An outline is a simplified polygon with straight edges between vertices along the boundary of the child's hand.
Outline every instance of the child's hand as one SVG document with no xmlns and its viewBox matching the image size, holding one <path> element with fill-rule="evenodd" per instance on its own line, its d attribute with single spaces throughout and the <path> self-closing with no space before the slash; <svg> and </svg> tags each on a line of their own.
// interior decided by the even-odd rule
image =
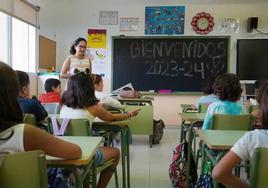
<svg viewBox="0 0 268 188">
<path fill-rule="evenodd" d="M 141 108 L 139 108 L 134 110 L 130 112 L 128 113 L 130 113 L 130 117 L 134 117 L 135 116 L 140 112 Z"/>
</svg>

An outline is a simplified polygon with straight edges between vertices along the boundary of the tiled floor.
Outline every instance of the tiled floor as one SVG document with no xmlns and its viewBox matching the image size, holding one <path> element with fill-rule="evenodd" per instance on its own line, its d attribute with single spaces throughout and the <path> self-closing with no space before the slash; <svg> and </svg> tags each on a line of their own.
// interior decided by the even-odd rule
<svg viewBox="0 0 268 188">
<path fill-rule="evenodd" d="M 170 162 L 171 164 L 172 152 L 175 147 L 179 142 L 179 129 L 174 127 L 175 128 L 171 127 L 164 129 L 164 135 L 159 145 L 154 145 L 149 149 L 148 136 L 134 135 L 133 138 L 133 142 L 130 146 L 130 160 L 131 188 L 171 188 L 172 186 L 169 178 L 168 171 Z M 118 167 L 118 171 L 120 187 L 122 187 L 121 175 L 121 166 L 119 163 Z M 114 188 L 115 186 L 113 179 L 109 184 L 108 188 Z"/>
</svg>

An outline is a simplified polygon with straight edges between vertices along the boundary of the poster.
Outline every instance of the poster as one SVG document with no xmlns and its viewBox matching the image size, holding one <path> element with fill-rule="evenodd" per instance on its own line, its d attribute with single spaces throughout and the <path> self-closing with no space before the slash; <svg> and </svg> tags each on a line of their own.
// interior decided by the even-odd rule
<svg viewBox="0 0 268 188">
<path fill-rule="evenodd" d="M 117 25 L 118 23 L 118 11 L 99 11 L 99 24 L 102 25 Z"/>
<path fill-rule="evenodd" d="M 88 48 L 106 48 L 106 30 L 104 29 L 88 29 Z"/>
<path fill-rule="evenodd" d="M 139 18 L 133 17 L 129 17 L 127 18 L 120 18 L 120 31 L 137 31 L 138 29 Z"/>
<path fill-rule="evenodd" d="M 145 34 L 163 34 L 167 35 L 184 34 L 184 30 L 185 12 L 185 7 L 183 6 L 154 6 L 150 7 L 145 7 Z"/>
<path fill-rule="evenodd" d="M 92 66 L 92 73 L 97 74 L 99 74 L 103 76 L 104 78 L 106 70 L 109 67 L 108 64 L 107 50 L 105 49 L 95 48 L 91 48 L 89 49 L 90 53 Z"/>
</svg>

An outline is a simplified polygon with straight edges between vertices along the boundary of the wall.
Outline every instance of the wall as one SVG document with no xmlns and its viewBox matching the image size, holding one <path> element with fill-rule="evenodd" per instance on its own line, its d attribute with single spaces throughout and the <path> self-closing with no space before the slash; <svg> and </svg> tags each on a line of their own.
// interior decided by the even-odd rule
<svg viewBox="0 0 268 188">
<path fill-rule="evenodd" d="M 168 1 L 164 0 L 115 0 L 111 1 L 103 0 L 56 0 L 34 0 L 41 8 L 39 16 L 40 28 L 40 34 L 49 38 L 57 42 L 57 55 L 56 59 L 58 72 L 60 70 L 63 62 L 68 53 L 69 48 L 71 43 L 79 36 L 87 38 L 87 29 L 107 29 L 107 41 L 108 59 L 111 60 L 111 36 L 125 35 L 130 36 L 144 36 L 144 14 L 145 6 L 176 6 L 181 5 L 185 6 L 185 35 L 196 35 L 190 25 L 191 19 L 197 12 L 206 11 L 210 13 L 214 16 L 215 22 L 214 30 L 208 35 L 231 35 L 230 56 L 230 72 L 236 72 L 236 38 L 266 37 L 267 35 L 263 36 L 256 33 L 246 33 L 247 17 L 259 17 L 259 21 L 258 28 L 264 32 L 268 33 L 268 13 L 267 15 L 268 3 L 264 0 L 236 0 L 234 4 L 232 0 L 197 0 L 193 1 L 173 0 Z M 178 124 L 178 116 L 176 116 L 180 103 L 194 103 L 197 97 L 183 96 L 157 96 L 155 102 L 155 118 L 164 118 L 168 124 Z M 115 10 L 119 12 L 119 17 L 140 17 L 139 30 L 136 32 L 119 32 L 119 25 L 99 25 L 98 14 L 99 10 Z M 219 19 L 227 17 L 239 18 L 240 22 L 240 28 L 239 33 L 226 34 L 219 31 Z M 108 65 L 105 81 L 105 90 L 110 92 L 111 86 L 111 65 Z M 163 110 L 162 106 L 164 106 L 167 110 Z"/>
</svg>

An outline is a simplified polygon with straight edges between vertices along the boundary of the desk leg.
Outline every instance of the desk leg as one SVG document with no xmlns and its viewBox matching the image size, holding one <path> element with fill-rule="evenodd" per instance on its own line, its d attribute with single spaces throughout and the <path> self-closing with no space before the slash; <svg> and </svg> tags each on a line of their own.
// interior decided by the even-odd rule
<svg viewBox="0 0 268 188">
<path fill-rule="evenodd" d="M 126 139 L 125 132 L 123 128 L 120 129 L 121 137 L 121 152 L 122 168 L 122 174 L 123 188 L 126 188 L 126 174 L 125 163 L 126 147 L 125 148 L 126 143 L 125 145 Z"/>
<path fill-rule="evenodd" d="M 126 131 L 126 138 L 125 136 L 126 140 L 126 151 L 127 165 L 127 187 L 130 188 L 130 163 L 129 148 L 129 140 L 127 135 L 130 135 L 128 134 L 129 128 L 130 127 L 125 127 Z"/>
</svg>

